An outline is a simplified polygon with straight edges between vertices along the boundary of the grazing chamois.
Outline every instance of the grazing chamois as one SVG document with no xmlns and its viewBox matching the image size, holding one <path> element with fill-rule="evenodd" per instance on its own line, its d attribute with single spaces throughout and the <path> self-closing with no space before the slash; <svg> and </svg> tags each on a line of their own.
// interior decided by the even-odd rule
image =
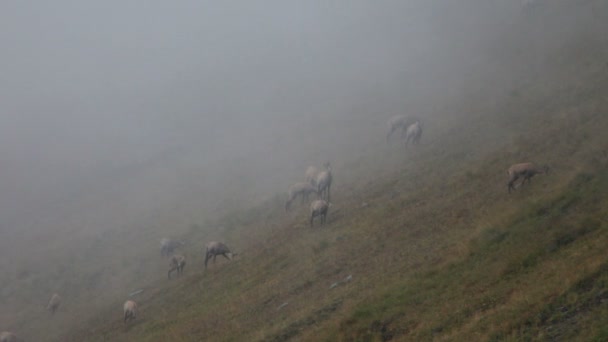
<svg viewBox="0 0 608 342">
<path fill-rule="evenodd" d="M 326 217 L 328 212 L 329 204 L 327 201 L 320 199 L 313 201 L 310 206 L 310 213 L 311 211 L 310 220 L 310 224 L 311 228 L 313 225 L 313 221 L 315 217 L 320 217 L 320 221 L 322 225 L 324 225 L 326 220 Z"/>
<path fill-rule="evenodd" d="M 507 171 L 509 178 L 508 185 L 507 183 L 509 193 L 511 193 L 511 190 L 515 190 L 515 183 L 519 178 L 523 178 L 523 179 L 520 185 L 521 187 L 526 181 L 530 181 L 531 178 L 537 174 L 546 174 L 550 171 L 548 166 L 539 167 L 534 164 L 535 163 L 527 162 L 525 163 L 520 163 L 512 165 Z"/>
<path fill-rule="evenodd" d="M 123 307 L 124 317 L 124 323 L 127 323 L 128 321 L 136 319 L 136 317 L 138 313 L 138 306 L 136 302 L 132 300 L 128 300 L 124 303 Z"/>
<path fill-rule="evenodd" d="M 208 261 L 212 256 L 214 264 L 217 255 L 223 255 L 226 259 L 231 260 L 236 254 L 231 252 L 229 248 L 223 243 L 215 241 L 211 241 L 206 245 L 205 264 L 205 270 L 207 267 Z"/>
<path fill-rule="evenodd" d="M 171 279 L 171 273 L 176 270 L 178 278 L 183 272 L 183 270 L 186 264 L 186 260 L 184 256 L 182 255 L 173 255 L 170 260 L 168 274 L 168 279 Z"/>
</svg>

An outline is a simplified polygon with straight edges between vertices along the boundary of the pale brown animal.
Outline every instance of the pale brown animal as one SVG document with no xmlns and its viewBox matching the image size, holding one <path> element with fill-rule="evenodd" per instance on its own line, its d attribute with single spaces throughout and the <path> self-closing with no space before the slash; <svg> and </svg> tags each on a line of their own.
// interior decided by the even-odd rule
<svg viewBox="0 0 608 342">
<path fill-rule="evenodd" d="M 184 256 L 182 255 L 173 255 L 170 260 L 168 274 L 168 279 L 171 279 L 171 273 L 175 271 L 177 272 L 177 276 L 179 277 L 183 272 L 183 270 L 186 264 L 186 260 Z"/>
<path fill-rule="evenodd" d="M 137 315 L 138 315 L 138 306 L 136 302 L 132 300 L 128 300 L 124 303 L 123 307 L 124 317 L 124 323 L 127 323 L 128 321 L 135 320 Z"/>
<path fill-rule="evenodd" d="M 422 126 L 421 122 L 418 120 L 408 126 L 405 133 L 405 140 L 406 148 L 411 141 L 413 145 L 418 145 L 422 134 Z"/>
<path fill-rule="evenodd" d="M 507 183 L 509 194 L 513 190 L 515 190 L 515 183 L 518 179 L 523 178 L 520 186 L 523 186 L 526 181 L 530 181 L 531 178 L 537 174 L 546 174 L 550 171 L 548 166 L 539 167 L 534 164 L 535 163 L 527 162 L 525 163 L 520 163 L 512 165 L 507 171 L 509 178 L 508 185 Z"/>
<path fill-rule="evenodd" d="M 320 199 L 313 201 L 310 206 L 310 210 L 311 214 L 310 219 L 310 225 L 312 228 L 314 218 L 319 217 L 322 225 L 325 224 L 326 218 L 328 212 L 329 204 L 327 201 Z"/>
<path fill-rule="evenodd" d="M 215 241 L 207 243 L 206 247 L 205 264 L 205 268 L 207 268 L 208 261 L 212 256 L 214 264 L 217 255 L 223 255 L 226 259 L 231 260 L 236 254 L 231 252 L 229 248 L 223 243 Z"/>
</svg>

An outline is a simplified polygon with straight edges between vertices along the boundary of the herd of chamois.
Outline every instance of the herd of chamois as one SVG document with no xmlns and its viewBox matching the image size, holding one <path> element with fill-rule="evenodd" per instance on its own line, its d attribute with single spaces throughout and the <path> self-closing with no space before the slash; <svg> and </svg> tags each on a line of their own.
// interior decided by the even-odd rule
<svg viewBox="0 0 608 342">
<path fill-rule="evenodd" d="M 330 194 L 333 177 L 330 163 L 326 161 L 321 168 L 311 166 L 306 169 L 304 176 L 304 181 L 295 183 L 289 188 L 284 208 L 288 212 L 296 199 L 300 198 L 302 204 L 309 201 L 310 195 L 316 196 L 309 204 L 310 209 L 309 224 L 312 228 L 315 219 L 317 218 L 321 225 L 325 224 L 329 209 L 331 207 Z M 420 119 L 401 115 L 397 115 L 389 119 L 387 123 L 388 128 L 386 136 L 387 144 L 395 133 L 400 132 L 400 136 L 406 147 L 410 144 L 418 145 L 421 139 L 423 126 Z M 174 271 L 178 277 L 183 273 L 186 263 L 186 257 L 180 254 L 175 254 L 175 250 L 185 245 L 185 242 L 163 237 L 160 241 L 160 256 L 169 258 L 169 268 L 166 276 L 171 280 L 171 275 Z M 537 174 L 546 174 L 550 168 L 546 166 L 541 167 L 529 162 L 513 164 L 507 171 L 508 177 L 507 187 L 509 193 L 516 188 L 516 181 L 522 179 L 520 186 L 524 184 Z M 231 261 L 235 254 L 222 242 L 213 241 L 206 244 L 204 264 L 206 270 L 210 258 L 215 262 L 215 258 L 220 255 Z M 138 305 L 134 300 L 128 299 L 123 306 L 123 321 L 127 323 L 136 319 L 138 312 Z M 61 303 L 61 298 L 58 293 L 54 293 L 48 303 L 47 309 L 52 315 L 57 311 Z M 0 342 L 10 342 L 23 341 L 13 333 L 3 331 L 0 335 Z"/>
</svg>

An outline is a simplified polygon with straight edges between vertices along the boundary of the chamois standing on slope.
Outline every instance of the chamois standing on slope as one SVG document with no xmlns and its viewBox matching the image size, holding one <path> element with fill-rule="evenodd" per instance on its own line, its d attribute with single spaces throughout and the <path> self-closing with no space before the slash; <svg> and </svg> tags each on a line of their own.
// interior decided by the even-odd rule
<svg viewBox="0 0 608 342">
<path fill-rule="evenodd" d="M 418 145 L 422 134 L 422 125 L 420 121 L 416 119 L 416 121 L 408 126 L 406 130 L 405 137 L 405 142 L 406 148 L 410 142 L 411 141 L 413 145 Z"/>
<path fill-rule="evenodd" d="M 407 128 L 414 123 L 419 120 L 414 117 L 408 117 L 404 115 L 396 115 L 392 117 L 387 121 L 388 131 L 386 137 L 387 144 L 390 142 L 390 138 L 395 131 L 401 130 L 401 138 L 405 138 Z"/>
<path fill-rule="evenodd" d="M 331 167 L 329 162 L 324 164 L 325 170 L 321 171 L 318 175 L 316 180 L 317 186 L 317 191 L 319 198 L 324 199 L 328 202 L 330 201 L 330 190 L 333 180 L 333 176 L 331 171 Z"/>
<path fill-rule="evenodd" d="M 61 297 L 56 293 L 54 293 L 48 303 L 47 308 L 51 313 L 52 314 L 54 314 L 58 308 L 61 303 Z"/>
<path fill-rule="evenodd" d="M 507 171 L 509 178 L 508 185 L 507 183 L 509 193 L 511 193 L 511 190 L 515 190 L 515 182 L 520 178 L 524 178 L 519 186 L 523 186 L 526 181 L 530 181 L 532 177 L 538 174 L 546 174 L 550 171 L 548 166 L 539 167 L 534 164 L 535 163 L 527 162 L 525 163 L 520 163 L 512 165 Z"/>
<path fill-rule="evenodd" d="M 186 264 L 186 260 L 184 256 L 182 255 L 173 255 L 170 260 L 168 274 L 168 279 L 171 279 L 171 273 L 176 270 L 178 278 L 183 272 L 183 270 Z"/>
<path fill-rule="evenodd" d="M 292 185 L 289 189 L 288 194 L 288 198 L 285 203 L 285 211 L 288 211 L 292 203 L 298 196 L 302 198 L 302 202 L 307 201 L 310 194 L 313 193 L 318 193 L 317 188 L 309 183 L 305 182 L 299 182 Z"/>
<path fill-rule="evenodd" d="M 136 317 L 138 313 L 138 306 L 136 302 L 132 300 L 128 300 L 124 303 L 123 307 L 124 317 L 124 323 L 126 323 L 129 321 L 136 319 Z"/>
<path fill-rule="evenodd" d="M 237 253 L 232 253 L 228 247 L 223 243 L 215 241 L 211 241 L 206 246 L 205 263 L 205 270 L 207 267 L 208 261 L 212 256 L 214 264 L 217 255 L 223 255 L 226 259 L 231 260 Z"/>
<path fill-rule="evenodd" d="M 322 225 L 324 225 L 326 220 L 326 217 L 328 212 L 329 204 L 326 200 L 319 199 L 312 202 L 310 208 L 310 224 L 311 228 L 313 225 L 313 221 L 315 217 L 320 217 L 320 221 Z"/>
</svg>

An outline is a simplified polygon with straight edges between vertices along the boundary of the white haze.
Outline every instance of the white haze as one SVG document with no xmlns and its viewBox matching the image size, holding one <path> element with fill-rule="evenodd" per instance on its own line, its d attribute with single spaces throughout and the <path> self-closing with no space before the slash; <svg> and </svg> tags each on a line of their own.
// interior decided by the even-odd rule
<svg viewBox="0 0 608 342">
<path fill-rule="evenodd" d="M 343 118 L 359 115 L 383 124 L 386 117 L 403 112 L 405 108 L 422 109 L 422 98 L 453 77 L 448 62 L 481 37 L 455 37 L 463 48 L 453 48 L 451 29 L 469 33 L 476 23 L 468 16 L 449 24 L 437 9 L 414 2 L 293 2 L 275 1 L 257 2 L 167 1 L 93 2 L 65 1 L 43 2 L 4 1 L 0 6 L 0 40 L 3 46 L 0 115 L 0 156 L 4 168 L 0 178 L 0 205 L 4 231 L 23 228 L 48 229 L 49 217 L 65 215 L 73 203 L 124 181 L 130 185 L 128 202 L 143 201 L 142 207 L 163 205 L 162 194 L 173 199 L 162 184 L 177 176 L 174 155 L 189 161 L 191 169 L 199 172 L 201 191 L 209 190 L 201 184 L 218 184 L 210 179 L 239 158 L 266 158 L 254 166 L 242 166 L 261 172 L 267 186 L 272 174 L 291 172 L 305 164 L 335 158 L 332 148 L 309 142 L 306 153 L 296 149 L 299 140 L 341 129 Z M 153 180 L 162 190 L 150 193 L 149 182 L 137 187 L 138 179 L 148 166 L 168 168 Z M 336 147 L 358 143 L 346 138 L 329 140 Z M 105 201 L 125 196 L 122 186 Z M 458 11 L 458 6 L 436 5 L 441 10 Z M 104 217 L 100 217 L 91 225 L 104 227 Z"/>
<path fill-rule="evenodd" d="M 519 1 L 503 0 L 430 1 L 131 1 L 32 1 L 8 0 L 0 2 L 0 161 L 0 269 L 14 268 L 10 261 L 33 250 L 39 252 L 29 261 L 42 269 L 47 250 L 66 246 L 73 233 L 99 236 L 109 231 L 129 232 L 147 239 L 139 248 L 155 248 L 160 235 L 178 235 L 220 207 L 250 204 L 252 199 L 267 198 L 283 191 L 293 182 L 302 179 L 306 166 L 331 161 L 337 172 L 348 173 L 345 163 L 384 144 L 386 118 L 396 114 L 416 115 L 425 118 L 425 143 L 432 142 L 440 126 L 450 118 L 449 102 L 466 95 L 482 102 L 487 92 L 508 94 L 522 74 L 534 75 L 554 56 L 550 54 L 565 41 L 575 41 L 585 23 L 587 40 L 606 46 L 606 32 L 598 29 L 604 21 L 582 21 L 579 17 L 547 10 L 524 15 Z M 55 283 L 31 290 L 44 299 Z M 536 17 L 546 20 L 544 31 L 530 30 Z M 23 289 L 12 289 L 1 294 L 0 300 Z M 587 18 L 600 13 L 589 6 Z M 454 111 L 466 116 L 465 106 Z M 13 298 L 14 307 L 23 302 Z M 397 152 L 391 157 L 406 158 Z M 78 280 L 69 283 L 78 288 Z"/>
<path fill-rule="evenodd" d="M 156 282 L 166 271 L 157 258 L 158 238 L 168 235 L 181 237 L 192 228 L 205 228 L 205 219 L 237 207 L 242 208 L 284 192 L 291 183 L 301 180 L 306 166 L 332 161 L 337 193 L 347 178 L 360 180 L 348 165 L 364 154 L 385 153 L 375 160 L 408 160 L 398 146 L 385 146 L 385 121 L 396 113 L 422 117 L 425 123 L 424 144 L 433 144 L 473 107 L 493 109 L 524 80 L 542 80 L 543 66 L 561 58 L 579 58 L 555 53 L 566 44 L 605 54 L 599 47 L 608 46 L 605 24 L 606 5 L 599 1 L 538 0 L 547 5 L 523 14 L 520 0 L 245 1 L 66 1 L 36 1 L 6 0 L 0 2 L 0 272 L 0 319 L 7 328 L 30 332 L 32 336 L 61 336 L 66 328 L 132 290 Z M 54 290 L 74 297 L 60 325 L 39 319 L 40 306 Z M 505 143 L 499 122 L 495 132 L 475 132 L 493 138 L 486 145 Z M 192 241 L 190 249 L 199 252 L 203 241 Z"/>
</svg>

